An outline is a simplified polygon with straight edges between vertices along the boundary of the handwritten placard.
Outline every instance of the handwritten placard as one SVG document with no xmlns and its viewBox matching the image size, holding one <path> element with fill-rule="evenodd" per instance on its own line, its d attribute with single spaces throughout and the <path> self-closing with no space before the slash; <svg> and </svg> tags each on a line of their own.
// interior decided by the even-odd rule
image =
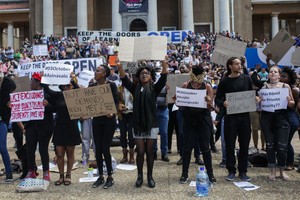
<svg viewBox="0 0 300 200">
<path fill-rule="evenodd" d="M 63 92 L 64 96 L 67 106 L 70 118 L 73 119 L 77 119 L 81 118 L 85 119 L 87 118 L 101 116 L 109 114 L 117 113 L 116 108 L 112 94 L 110 85 L 107 84 L 97 86 L 79 89 L 69 90 Z"/>
<path fill-rule="evenodd" d="M 33 48 L 33 55 L 36 56 L 47 56 L 48 54 L 48 49 L 47 45 L 34 45 Z"/>
<path fill-rule="evenodd" d="M 45 84 L 59 84 L 57 85 L 64 84 L 69 84 L 70 82 L 70 74 L 73 70 L 74 67 L 71 65 L 61 64 L 51 63 L 47 63 L 44 69 L 44 74 L 42 78 L 41 82 Z"/>
<path fill-rule="evenodd" d="M 238 92 L 232 93 L 226 93 L 226 101 L 228 102 L 227 113 L 228 115 L 233 114 L 243 113 L 248 112 L 252 112 L 256 111 L 256 103 L 255 96 L 256 98 L 255 90 L 251 90 L 251 91 Z"/>
<path fill-rule="evenodd" d="M 286 109 L 288 104 L 288 102 L 287 97 L 289 96 L 289 92 L 288 88 L 275 88 L 271 89 L 262 89 L 258 92 L 260 97 L 261 97 L 261 103 L 260 101 L 261 110 L 269 112 L 274 112 L 275 110 Z"/>
<path fill-rule="evenodd" d="M 12 93 L 10 94 L 11 110 L 11 122 L 16 122 L 34 120 L 42 120 L 44 117 L 44 103 L 43 105 L 44 95 L 43 90 L 34 90 L 36 91 L 31 91 Z"/>
<path fill-rule="evenodd" d="M 189 75 L 187 74 L 177 74 L 175 75 L 168 75 L 167 78 L 167 84 L 169 88 L 168 87 L 167 94 L 167 102 L 170 103 L 174 103 L 173 97 L 176 93 L 176 87 L 180 87 L 184 84 L 183 83 L 189 80 Z"/>
<path fill-rule="evenodd" d="M 225 66 L 227 61 L 230 57 L 243 57 L 245 53 L 247 44 L 243 42 L 239 41 L 236 41 L 226 37 L 220 35 L 217 37 L 216 44 L 216 45 L 212 55 L 212 62 L 218 64 Z"/>
<path fill-rule="evenodd" d="M 207 108 L 207 102 L 205 101 L 206 91 L 207 90 L 198 90 L 188 89 L 177 87 L 176 88 L 176 102 L 175 102 L 177 106 L 193 107 L 200 108 Z"/>
<path fill-rule="evenodd" d="M 275 36 L 272 40 L 263 51 L 263 55 L 264 53 L 267 57 L 267 54 L 271 53 L 272 55 L 272 56 L 271 60 L 275 62 L 275 64 L 279 63 L 279 62 L 289 50 L 293 45 L 296 42 L 286 30 L 282 28 Z"/>
<path fill-rule="evenodd" d="M 120 38 L 119 55 L 119 60 L 122 61 L 133 62 L 141 60 L 164 60 L 165 56 L 167 52 L 167 37 L 163 36 L 150 36 L 148 37 L 137 37 L 139 38 L 124 37 Z"/>
<path fill-rule="evenodd" d="M 94 77 L 94 72 L 87 70 L 83 70 L 79 75 L 77 78 L 78 80 L 78 85 L 80 85 L 84 87 L 88 87 L 89 83 Z"/>
</svg>

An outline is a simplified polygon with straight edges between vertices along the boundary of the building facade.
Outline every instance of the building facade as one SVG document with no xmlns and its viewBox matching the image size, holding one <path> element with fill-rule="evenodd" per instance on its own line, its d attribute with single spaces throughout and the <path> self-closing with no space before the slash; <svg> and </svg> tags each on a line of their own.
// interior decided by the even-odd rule
<svg viewBox="0 0 300 200">
<path fill-rule="evenodd" d="M 198 32 L 218 32 L 227 31 L 238 33 L 245 39 L 251 39 L 256 38 L 259 40 L 270 39 L 277 33 L 280 28 L 286 28 L 292 35 L 296 35 L 300 33 L 300 0 L 192 0 L 14 0 L 8 1 L 2 0 L 0 6 L 0 45 L 5 46 L 16 46 L 20 44 L 14 40 L 14 36 L 22 42 L 26 37 L 31 38 L 37 31 L 48 36 L 52 34 L 61 36 L 64 35 L 76 35 L 77 31 L 91 30 L 136 31 L 188 30 Z"/>
</svg>

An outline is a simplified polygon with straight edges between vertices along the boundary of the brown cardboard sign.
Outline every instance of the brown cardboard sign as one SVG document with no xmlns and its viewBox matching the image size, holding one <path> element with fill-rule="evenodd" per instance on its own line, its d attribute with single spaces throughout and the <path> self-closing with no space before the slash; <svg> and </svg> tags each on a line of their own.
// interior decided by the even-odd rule
<svg viewBox="0 0 300 200">
<path fill-rule="evenodd" d="M 63 92 L 70 118 L 73 119 L 77 119 L 81 118 L 85 119 L 91 117 L 102 116 L 104 115 L 117 113 L 116 108 L 112 94 L 111 88 L 109 84 L 106 84 L 93 87 L 84 88 L 65 91 Z"/>
<path fill-rule="evenodd" d="M 31 90 L 30 85 L 30 78 L 27 76 L 23 76 L 25 77 L 14 77 L 13 80 L 15 82 L 16 86 L 16 90 L 13 92 L 18 92 L 29 91 Z"/>
</svg>

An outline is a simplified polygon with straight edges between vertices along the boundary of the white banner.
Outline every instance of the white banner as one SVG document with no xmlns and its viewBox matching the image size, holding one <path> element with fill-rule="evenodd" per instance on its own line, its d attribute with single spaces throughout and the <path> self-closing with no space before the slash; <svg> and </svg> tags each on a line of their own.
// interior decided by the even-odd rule
<svg viewBox="0 0 300 200">
<path fill-rule="evenodd" d="M 13 93 L 10 94 L 11 110 L 11 122 L 16 122 L 34 120 L 42 120 L 44 117 L 44 104 L 43 106 L 44 95 L 43 90 L 38 90 L 34 91 L 30 91 Z"/>
<path fill-rule="evenodd" d="M 47 56 L 48 54 L 48 49 L 47 45 L 34 45 L 33 48 L 33 55 L 36 56 Z"/>
<path fill-rule="evenodd" d="M 270 112 L 274 112 L 275 110 L 286 109 L 287 107 L 288 102 L 287 97 L 289 96 L 289 92 L 288 88 L 275 88 L 271 89 L 262 89 L 258 92 L 260 97 L 261 97 L 261 110 Z"/>
<path fill-rule="evenodd" d="M 71 65 L 61 64 L 53 63 L 49 63 L 45 66 L 42 78 L 41 83 L 48 84 L 54 84 L 61 85 L 65 85 L 70 83 L 70 75 L 73 70 L 74 67 Z"/>
<path fill-rule="evenodd" d="M 88 87 L 89 83 L 94 77 L 94 72 L 86 70 L 82 70 L 84 71 L 80 72 L 79 76 L 77 77 L 78 83 L 78 85 L 80 85 L 84 87 Z"/>
<path fill-rule="evenodd" d="M 193 107 L 200 108 L 207 108 L 207 102 L 205 101 L 206 91 L 207 90 L 200 90 L 188 89 L 177 87 L 176 88 L 176 102 L 175 102 L 177 106 Z"/>
<path fill-rule="evenodd" d="M 31 77 L 31 76 L 34 72 L 41 73 L 45 67 L 47 63 L 54 63 L 65 64 L 74 66 L 74 71 L 76 74 L 84 70 L 95 71 L 97 67 L 98 66 L 102 64 L 103 64 L 102 59 L 96 58 L 82 58 L 84 59 L 80 59 L 60 60 L 50 61 L 32 62 L 24 64 L 18 66 L 18 70 L 19 76 L 27 76 Z"/>
<path fill-rule="evenodd" d="M 119 41 L 121 37 L 132 37 L 153 36 L 165 36 L 168 38 L 167 41 L 169 43 L 180 43 L 189 35 L 187 34 L 191 31 L 183 30 L 176 30 L 172 31 L 163 31 L 143 32 L 122 32 L 102 31 L 81 31 L 77 32 L 78 42 L 79 44 L 94 40 L 107 41 L 111 42 L 115 41 Z"/>
</svg>

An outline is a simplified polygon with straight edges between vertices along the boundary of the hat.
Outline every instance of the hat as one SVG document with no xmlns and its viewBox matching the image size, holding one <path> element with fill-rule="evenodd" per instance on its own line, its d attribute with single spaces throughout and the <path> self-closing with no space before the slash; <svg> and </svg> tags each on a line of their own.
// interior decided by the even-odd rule
<svg viewBox="0 0 300 200">
<path fill-rule="evenodd" d="M 33 72 L 32 78 L 38 80 L 40 83 L 41 81 L 41 75 L 40 74 L 35 72 L 34 74 Z"/>
</svg>

